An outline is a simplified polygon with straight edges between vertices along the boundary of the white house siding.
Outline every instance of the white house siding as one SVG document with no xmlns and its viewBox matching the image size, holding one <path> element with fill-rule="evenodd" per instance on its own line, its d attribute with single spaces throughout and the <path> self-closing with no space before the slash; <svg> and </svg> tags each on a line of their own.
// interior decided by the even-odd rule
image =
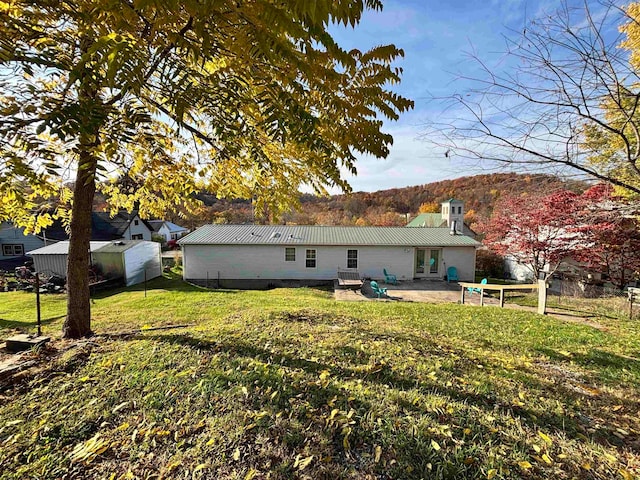
<svg viewBox="0 0 640 480">
<path fill-rule="evenodd" d="M 473 282 L 475 278 L 476 248 L 472 247 L 445 247 L 442 254 L 443 266 L 442 274 L 439 278 L 443 278 L 446 273 L 446 269 L 452 266 L 456 267 L 458 275 L 459 281 L 469 281 Z"/>
<path fill-rule="evenodd" d="M 136 215 L 123 234 L 123 238 L 126 240 L 132 240 L 134 236 L 138 235 L 142 235 L 142 238 L 136 238 L 138 239 L 150 241 L 152 240 L 152 233 L 143 221 Z M 134 225 L 137 220 L 138 225 Z"/>
<path fill-rule="evenodd" d="M 150 243 L 142 243 L 134 246 L 124 252 L 124 259 L 126 278 L 125 276 L 126 285 L 129 286 L 144 282 L 146 277 L 147 281 L 162 275 L 161 256 L 160 245 L 155 242 Z"/>
<path fill-rule="evenodd" d="M 222 281 L 227 280 L 308 280 L 327 281 L 335 279 L 338 269 L 347 269 L 347 250 L 358 250 L 358 265 L 357 270 L 362 276 L 374 279 L 384 279 L 383 268 L 395 275 L 400 280 L 409 280 L 414 278 L 415 262 L 415 248 L 398 246 L 308 246 L 292 245 L 296 250 L 295 262 L 285 262 L 285 245 L 183 245 L 183 275 L 186 280 L 199 282 L 208 279 L 215 282 L 218 278 Z M 472 280 L 474 275 L 475 259 L 475 247 L 452 247 L 442 249 L 444 253 L 443 258 L 457 255 L 456 266 L 461 280 Z M 316 249 L 316 268 L 306 268 L 306 249 Z M 445 271 L 444 265 L 439 269 L 438 278 L 443 278 Z"/>
<path fill-rule="evenodd" d="M 7 260 L 7 259 L 20 257 L 33 250 L 43 247 L 46 243 L 41 239 L 34 235 L 24 235 L 24 228 L 17 228 L 6 222 L 2 222 L 0 225 L 0 260 Z M 5 255 L 5 249 L 2 245 L 11 245 L 10 249 L 13 250 L 13 245 L 22 245 L 23 253 L 19 255 L 12 255 L 14 254 Z"/>
</svg>

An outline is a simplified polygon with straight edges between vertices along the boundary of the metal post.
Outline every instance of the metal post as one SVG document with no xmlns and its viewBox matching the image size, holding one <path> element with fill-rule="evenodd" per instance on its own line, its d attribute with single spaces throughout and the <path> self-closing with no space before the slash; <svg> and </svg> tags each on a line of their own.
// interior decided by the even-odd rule
<svg viewBox="0 0 640 480">
<path fill-rule="evenodd" d="M 40 337 L 41 335 L 41 316 L 40 299 L 40 295 L 39 274 L 40 273 L 36 272 L 35 277 L 36 300 L 37 320 L 37 336 Z"/>
</svg>

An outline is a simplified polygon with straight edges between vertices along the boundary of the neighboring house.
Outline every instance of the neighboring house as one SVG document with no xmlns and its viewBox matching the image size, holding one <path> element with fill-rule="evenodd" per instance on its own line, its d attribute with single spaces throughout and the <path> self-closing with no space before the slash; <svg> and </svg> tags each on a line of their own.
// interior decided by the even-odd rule
<svg viewBox="0 0 640 480">
<path fill-rule="evenodd" d="M 337 270 L 356 270 L 364 277 L 384 280 L 383 269 L 403 280 L 420 279 L 443 279 L 449 266 L 456 266 L 460 281 L 473 281 L 475 276 L 475 263 L 476 249 L 480 244 L 469 236 L 451 233 L 450 228 L 363 227 L 254 225 L 205 225 L 179 240 L 183 253 L 183 275 L 185 280 L 195 283 L 237 288 L 260 288 L 283 285 L 309 285 L 326 283 L 337 278 Z"/>
<path fill-rule="evenodd" d="M 118 239 L 131 240 L 152 240 L 153 227 L 146 221 L 142 220 L 135 211 L 131 213 L 122 211 L 111 217 L 110 212 L 92 212 L 92 225 L 91 240 L 96 241 L 109 241 Z M 56 221 L 52 226 L 47 228 L 44 233 L 48 239 L 57 240 L 67 240 L 69 237 L 61 221 Z"/>
<path fill-rule="evenodd" d="M 442 228 L 446 227 L 460 234 L 476 238 L 476 234 L 464 221 L 464 204 L 461 200 L 450 199 L 442 203 L 441 213 L 424 213 L 420 214 L 405 226 L 410 227 L 437 228 Z"/>
<path fill-rule="evenodd" d="M 92 265 L 96 265 L 105 278 L 118 278 L 122 277 L 126 286 L 137 284 L 162 275 L 160 245 L 156 242 L 136 240 L 116 240 L 111 242 L 101 241 L 90 242 L 91 260 Z M 53 273 L 65 278 L 69 245 L 69 241 L 62 241 L 55 244 L 32 251 L 30 255 L 33 259 L 35 269 L 40 272 Z"/>
<path fill-rule="evenodd" d="M 146 222 L 153 228 L 153 234 L 162 236 L 164 239 L 163 243 L 167 243 L 171 240 L 177 240 L 182 237 L 189 233 L 188 229 L 180 226 L 171 222 L 162 220 L 151 220 Z"/>
<path fill-rule="evenodd" d="M 35 235 L 24 235 L 24 228 L 18 228 L 7 222 L 0 222 L 0 270 L 11 270 L 16 267 L 23 265 L 26 260 L 28 260 L 25 256 L 28 252 L 44 246 L 46 241 Z"/>
</svg>

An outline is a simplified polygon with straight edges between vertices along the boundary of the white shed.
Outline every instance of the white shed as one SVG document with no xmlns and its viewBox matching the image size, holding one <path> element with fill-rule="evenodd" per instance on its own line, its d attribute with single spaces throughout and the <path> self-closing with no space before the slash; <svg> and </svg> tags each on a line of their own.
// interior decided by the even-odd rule
<svg viewBox="0 0 640 480">
<path fill-rule="evenodd" d="M 160 243 L 140 240 L 116 240 L 95 251 L 93 255 L 94 262 L 100 267 L 104 276 L 109 277 L 123 276 L 126 286 L 134 285 L 162 275 L 161 256 L 161 248 Z"/>
<path fill-rule="evenodd" d="M 34 267 L 37 272 L 48 273 L 52 273 L 63 278 L 66 278 L 67 261 L 69 245 L 69 241 L 62 241 L 28 252 L 28 255 L 32 257 L 34 262 Z M 110 244 L 110 242 L 104 241 L 93 241 L 89 243 L 92 257 L 92 263 L 94 263 L 93 254 L 100 248 Z"/>
<path fill-rule="evenodd" d="M 91 258 L 91 263 L 99 267 L 103 275 L 107 278 L 123 277 L 127 287 L 145 281 L 145 271 L 148 280 L 162 275 L 160 244 L 156 242 L 137 240 L 117 240 L 112 242 L 102 241 L 90 242 Z M 64 241 L 29 252 L 33 259 L 36 271 L 43 272 L 50 272 L 62 277 L 66 277 L 66 269 L 69 245 L 69 241 Z"/>
</svg>

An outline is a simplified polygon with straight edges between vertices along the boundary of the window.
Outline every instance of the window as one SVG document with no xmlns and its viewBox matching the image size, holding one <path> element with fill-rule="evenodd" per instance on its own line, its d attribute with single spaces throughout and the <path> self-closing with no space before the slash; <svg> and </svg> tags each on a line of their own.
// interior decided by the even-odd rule
<svg viewBox="0 0 640 480">
<path fill-rule="evenodd" d="M 135 219 L 137 220 L 134 220 L 134 225 L 138 226 L 139 224 L 139 220 Z"/>
<path fill-rule="evenodd" d="M 462 214 L 462 206 L 459 206 L 458 209 L 458 214 Z"/>
<path fill-rule="evenodd" d="M 292 247 L 288 247 L 286 248 L 285 249 L 285 261 L 289 262 L 294 261 L 295 261 L 295 257 L 296 249 Z"/>
<path fill-rule="evenodd" d="M 6 245 L 2 245 L 2 251 L 4 256 L 19 256 L 24 255 L 24 246 L 21 244 L 4 244 Z"/>
<path fill-rule="evenodd" d="M 316 268 L 316 250 L 314 249 L 307 249 L 306 252 L 306 268 Z"/>
<path fill-rule="evenodd" d="M 347 251 L 347 268 L 357 269 L 358 267 L 358 251 L 354 249 L 350 249 L 348 250 Z"/>
<path fill-rule="evenodd" d="M 178 238 L 178 234 L 176 233 L 171 233 L 170 236 L 172 240 L 177 240 Z"/>
<path fill-rule="evenodd" d="M 131 235 L 131 239 L 134 240 L 143 240 L 143 234 L 133 234 L 135 235 Z"/>
</svg>

